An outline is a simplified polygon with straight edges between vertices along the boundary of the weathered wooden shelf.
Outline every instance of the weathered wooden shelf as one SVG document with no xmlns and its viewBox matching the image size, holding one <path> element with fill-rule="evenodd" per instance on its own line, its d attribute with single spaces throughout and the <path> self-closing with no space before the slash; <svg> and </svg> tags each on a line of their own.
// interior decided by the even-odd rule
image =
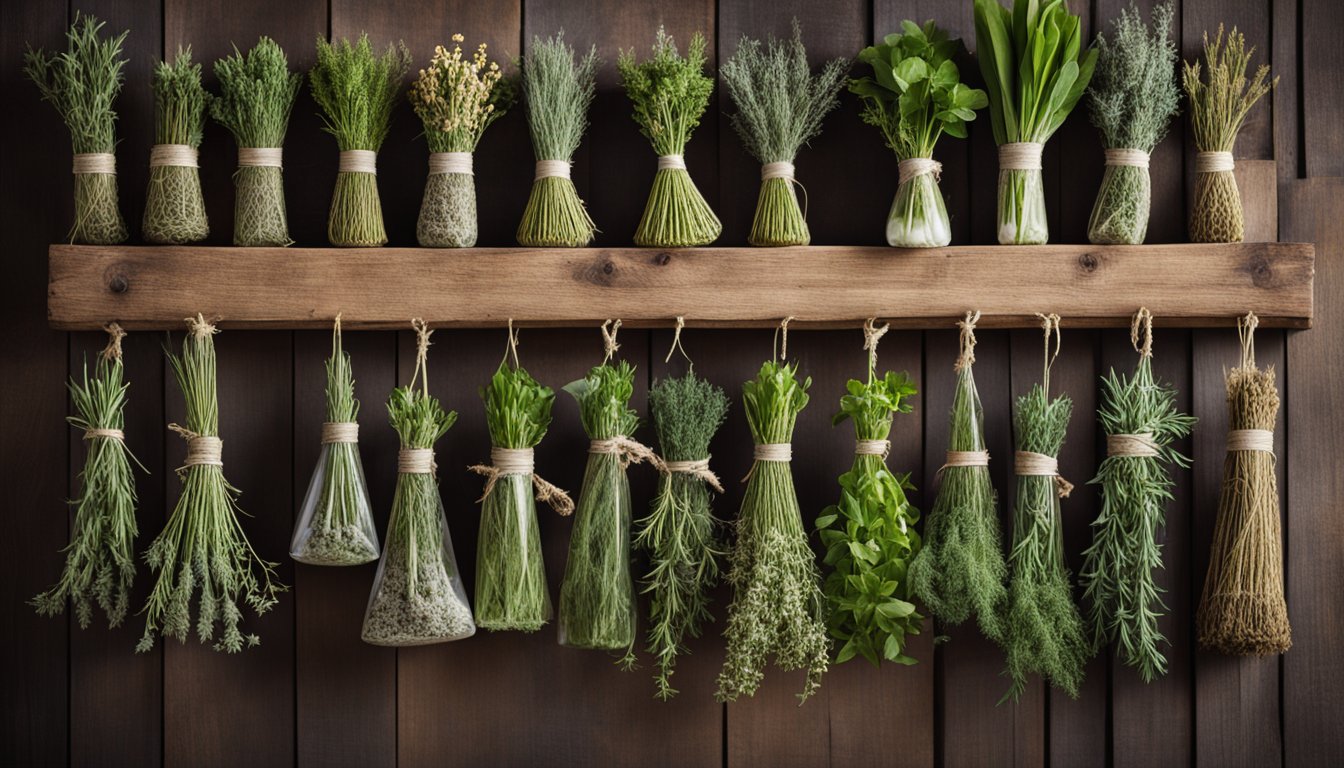
<svg viewBox="0 0 1344 768">
<path fill-rule="evenodd" d="M 925 250 L 858 247 L 643 249 L 378 249 L 88 246 L 52 245 L 49 254 L 49 319 L 57 329 L 94 329 L 113 319 L 130 329 L 176 329 L 187 315 L 219 316 L 228 328 L 324 328 L 339 311 L 348 328 L 405 328 L 410 317 L 423 317 L 438 327 L 496 327 L 511 319 L 522 325 L 577 326 L 620 317 L 628 326 L 664 326 L 681 314 L 691 326 L 761 328 L 792 314 L 796 326 L 839 327 L 873 316 L 905 328 L 944 328 L 970 308 L 982 311 L 982 327 L 1035 327 L 1035 312 L 1058 312 L 1071 327 L 1127 327 L 1137 307 L 1148 306 L 1160 325 L 1171 327 L 1227 326 L 1252 309 L 1265 327 L 1310 328 L 1313 309 L 1314 246 L 1292 242 L 1219 245 L 1088 246 L 963 246 Z"/>
</svg>

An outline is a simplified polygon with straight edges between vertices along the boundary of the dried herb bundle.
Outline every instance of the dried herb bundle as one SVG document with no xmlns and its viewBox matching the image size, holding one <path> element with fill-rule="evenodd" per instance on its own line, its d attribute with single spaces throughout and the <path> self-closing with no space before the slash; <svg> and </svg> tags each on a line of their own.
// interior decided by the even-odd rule
<svg viewBox="0 0 1344 768">
<path fill-rule="evenodd" d="M 206 109 L 212 97 L 204 91 L 201 81 L 201 64 L 192 62 L 191 48 L 179 48 L 172 62 L 157 62 L 153 78 L 155 101 L 155 144 L 151 149 L 149 182 L 142 227 L 142 233 L 147 242 L 161 244 L 182 244 L 206 239 L 209 229 L 199 177 L 197 156 L 203 135 Z"/>
</svg>

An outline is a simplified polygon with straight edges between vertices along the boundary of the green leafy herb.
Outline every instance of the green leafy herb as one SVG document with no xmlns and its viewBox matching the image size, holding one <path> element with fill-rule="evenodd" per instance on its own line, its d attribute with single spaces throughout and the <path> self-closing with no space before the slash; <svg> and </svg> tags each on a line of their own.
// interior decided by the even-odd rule
<svg viewBox="0 0 1344 768">
<path fill-rule="evenodd" d="M 146 241 L 159 244 L 181 244 L 206 239 L 209 231 L 198 169 L 195 165 L 157 164 L 151 155 L 150 176 L 142 229 Z M 156 64 L 153 80 L 155 100 L 155 152 L 176 147 L 199 148 L 203 136 L 206 108 L 212 97 L 204 91 L 201 80 L 201 65 L 192 61 L 191 48 L 179 48 L 172 63 L 160 62 Z"/>
</svg>

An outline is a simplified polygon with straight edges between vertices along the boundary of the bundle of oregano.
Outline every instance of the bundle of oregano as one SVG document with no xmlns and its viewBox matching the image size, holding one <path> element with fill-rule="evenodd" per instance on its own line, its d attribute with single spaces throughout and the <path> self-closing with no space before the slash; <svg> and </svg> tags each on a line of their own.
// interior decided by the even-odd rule
<svg viewBox="0 0 1344 768">
<path fill-rule="evenodd" d="M 1049 238 L 1041 170 L 1042 146 L 1062 124 L 1086 89 L 1096 62 L 1097 50 L 1082 51 L 1080 18 L 1070 13 L 1065 0 L 1013 0 L 1011 9 L 1001 6 L 998 0 L 975 0 L 974 12 L 978 58 L 987 88 L 994 136 L 999 148 L 999 168 L 997 220 L 999 244 L 1045 244 Z"/>
<path fill-rule="evenodd" d="M 849 90 L 863 98 L 862 119 L 879 130 L 899 160 L 899 184 L 886 226 L 887 243 L 896 247 L 936 247 L 949 245 L 951 238 L 950 223 L 938 182 L 942 165 L 932 159 L 935 144 L 944 133 L 964 140 L 967 135 L 966 123 L 975 119 L 975 111 L 989 104 L 985 92 L 963 84 L 953 58 L 962 46 L 929 20 L 923 28 L 908 20 L 902 22 L 903 33 L 886 35 L 881 44 L 863 49 L 858 58 L 873 69 L 873 76 L 849 80 Z"/>
<path fill-rule="evenodd" d="M 1152 315 L 1143 307 L 1134 318 L 1130 337 L 1140 359 L 1132 377 L 1117 375 L 1113 369 L 1102 380 L 1102 402 L 1097 416 L 1106 436 L 1107 454 L 1091 483 L 1102 485 L 1103 508 L 1093 523 L 1093 541 L 1086 553 L 1081 579 L 1088 602 L 1087 620 L 1094 650 L 1114 640 L 1119 657 L 1128 665 L 1138 667 L 1143 680 L 1147 683 L 1166 672 L 1166 661 L 1159 646 L 1166 642 L 1157 624 L 1164 606 L 1153 572 L 1162 567 L 1161 546 L 1157 540 L 1158 529 L 1164 524 L 1166 503 L 1171 499 L 1171 466 L 1189 467 L 1189 460 L 1172 447 L 1172 443 L 1189 435 L 1197 419 L 1177 410 L 1175 389 L 1155 379 L 1152 369 Z"/>
<path fill-rule="evenodd" d="M 823 117 L 836 107 L 851 63 L 843 57 L 828 61 L 814 77 L 810 70 L 799 24 L 794 18 L 791 38 L 784 42 L 771 37 L 763 48 L 760 41 L 743 36 L 734 55 L 723 64 L 720 72 L 725 87 L 737 110 L 730 118 L 747 151 L 761 163 L 761 185 L 748 242 L 756 246 L 807 245 L 811 236 L 794 189 L 796 183 L 794 161 L 799 149 L 820 133 Z"/>
<path fill-rule="evenodd" d="M 199 315 L 187 320 L 188 329 L 180 356 L 169 353 L 169 361 L 186 403 L 186 426 L 168 425 L 187 441 L 186 460 L 177 471 L 184 488 L 166 525 L 144 555 L 152 571 L 159 574 L 145 607 L 146 627 L 136 651 L 150 651 L 158 634 L 184 642 L 192 626 L 192 598 L 197 598 L 196 632 L 202 644 L 215 638 L 215 624 L 223 630 L 213 646 L 216 651 L 237 652 L 260 643 L 257 634 L 243 634 L 238 627 L 242 618 L 239 602 L 246 602 L 259 617 L 277 604 L 277 595 L 288 588 L 276 580 L 275 563 L 262 560 L 248 541 L 240 523 L 236 489 L 224 478 L 216 385 L 215 326 Z"/>
<path fill-rule="evenodd" d="M 704 71 L 707 60 L 705 37 L 699 33 L 692 35 L 685 59 L 681 57 L 672 38 L 659 26 L 652 58 L 640 63 L 635 60 L 634 49 L 620 54 L 617 64 L 623 86 L 634 108 L 634 118 L 658 155 L 658 166 L 650 195 L 633 239 L 636 245 L 654 247 L 686 247 L 712 243 L 722 232 L 721 222 L 696 187 L 687 170 L 683 155 L 686 144 L 708 105 L 714 82 Z"/>
<path fill-rule="evenodd" d="M 464 58 L 461 46 L 464 36 L 454 33 L 452 52 L 438 45 L 428 67 L 421 70 L 408 95 L 414 110 L 421 120 L 430 152 L 428 177 L 417 224 L 417 242 L 424 247 L 471 247 L 476 243 L 478 228 L 472 156 L 486 128 L 504 114 L 513 101 L 514 91 L 511 81 L 504 79 L 499 63 L 487 60 L 485 43 L 481 43 L 470 59 Z"/>
<path fill-rule="evenodd" d="M 563 41 L 563 32 L 546 40 L 534 36 L 530 48 L 521 61 L 521 85 L 536 162 L 534 181 L 516 236 L 519 243 L 525 246 L 550 247 L 582 247 L 591 242 L 597 230 L 570 177 L 571 160 L 578 148 L 587 125 L 587 113 L 595 94 L 595 77 L 599 62 L 595 45 L 580 59 L 576 60 L 574 49 Z"/>
<path fill-rule="evenodd" d="M 288 246 L 293 242 L 289 235 L 283 184 L 282 149 L 293 104 L 303 79 L 303 74 L 290 70 L 285 53 L 275 41 L 263 36 L 245 56 L 236 48 L 232 55 L 214 62 L 214 71 L 220 85 L 220 95 L 210 102 L 211 116 L 231 132 L 238 147 L 238 168 L 235 174 L 235 213 L 233 243 L 239 246 Z"/>
<path fill-rule="evenodd" d="M 31 601 L 39 614 L 49 617 L 63 612 L 68 599 L 82 629 L 88 627 L 92 620 L 94 602 L 105 612 L 110 627 L 119 627 L 127 613 L 135 569 L 134 541 L 138 533 L 136 517 L 137 498 L 131 462 L 136 460 L 125 445 L 124 412 L 129 384 L 124 381 L 121 342 L 126 333 L 115 322 L 106 327 L 110 340 L 96 361 L 92 380 L 86 362 L 81 381 L 71 378 L 68 387 L 76 413 L 65 420 L 72 426 L 83 431 L 87 447 L 84 469 L 79 476 L 82 491 L 71 503 L 76 509 L 70 543 L 65 549 L 65 565 L 59 582 Z"/>
<path fill-rule="evenodd" d="M 25 54 L 23 71 L 37 86 L 43 99 L 53 105 L 69 129 L 73 146 L 74 202 L 74 220 L 69 236 L 71 243 L 105 245 L 126 241 L 128 231 L 119 209 L 115 152 L 116 139 L 114 103 L 123 85 L 126 59 L 120 58 L 127 31 L 110 38 L 101 38 L 99 33 L 104 24 L 92 16 L 77 14 L 67 34 L 67 51 L 49 55 L 44 51 L 28 49 Z"/>
<path fill-rule="evenodd" d="M 171 64 L 163 60 L 156 64 L 153 79 L 155 102 L 155 143 L 151 148 L 149 181 L 141 233 L 147 242 L 160 244 L 182 244 L 206 239 L 209 230 L 199 176 L 198 151 L 203 135 L 207 104 L 212 98 L 204 89 L 201 82 L 201 64 L 192 62 L 191 48 L 179 48 Z"/>
<path fill-rule="evenodd" d="M 314 99 L 323 112 L 324 130 L 336 138 L 340 152 L 339 167 L 328 223 L 328 240 L 336 246 L 383 246 L 387 241 L 376 177 L 376 155 L 388 132 L 401 81 L 411 65 L 411 56 L 404 44 L 390 45 L 380 57 L 374 55 L 366 33 L 353 45 L 345 38 L 333 45 L 320 37 L 317 41 L 317 62 L 308 77 Z"/>
<path fill-rule="evenodd" d="M 1088 91 L 1091 122 L 1100 131 L 1105 157 L 1105 173 L 1088 223 L 1088 238 L 1093 244 L 1141 244 L 1146 236 L 1151 200 L 1151 182 L 1148 167 L 1150 154 L 1165 135 L 1171 119 L 1178 113 L 1179 93 L 1175 77 L 1176 47 L 1170 36 L 1174 12 L 1170 2 L 1161 2 L 1152 9 L 1150 24 L 1146 26 L 1137 8 L 1130 5 L 1113 22 L 1114 32 L 1110 39 L 1099 33 L 1095 44 L 1098 51 L 1097 65 Z"/>
</svg>

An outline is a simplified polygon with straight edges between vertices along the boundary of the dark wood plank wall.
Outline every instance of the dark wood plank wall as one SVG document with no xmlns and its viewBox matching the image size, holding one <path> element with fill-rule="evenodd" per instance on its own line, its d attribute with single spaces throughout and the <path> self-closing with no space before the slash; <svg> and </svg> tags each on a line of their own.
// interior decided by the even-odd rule
<svg viewBox="0 0 1344 768">
<path fill-rule="evenodd" d="M 132 232 L 139 229 L 152 110 L 148 78 L 154 59 L 187 43 L 207 63 L 264 33 L 278 40 L 298 67 L 312 66 L 314 38 L 368 33 L 378 46 L 403 38 L 420 61 L 456 30 L 507 58 L 562 28 L 576 46 L 597 45 L 603 58 L 597 103 L 573 175 L 609 245 L 629 245 L 655 165 L 617 86 L 617 49 L 647 50 L 659 21 L 683 44 L 695 30 L 707 34 L 715 62 L 732 54 L 741 35 L 785 34 L 796 15 L 815 60 L 848 55 L 909 19 L 934 18 L 974 49 L 971 4 L 909 0 L 624 2 L 539 0 L 451 1 L 84 0 L 66 5 L 32 1 L 0 9 L 0 87 L 13 112 L 0 143 L 0 213 L 8 242 L 0 309 L 8 346 L 0 361 L 0 476 L 8 529 L 0 562 L 3 702 L 0 757 L 10 765 L 440 765 L 444 764 L 911 765 L 1331 765 L 1344 749 L 1336 714 L 1344 701 L 1343 640 L 1344 525 L 1338 514 L 1344 344 L 1337 332 L 1344 285 L 1332 258 L 1344 245 L 1344 119 L 1339 100 L 1341 18 L 1328 0 L 1178 0 L 1178 39 L 1186 57 L 1220 21 L 1240 27 L 1282 78 L 1282 86 L 1249 119 L 1237 147 L 1251 239 L 1316 241 L 1318 254 L 1316 331 L 1260 333 L 1260 361 L 1277 367 L 1285 404 L 1279 450 L 1295 648 L 1281 659 L 1232 660 L 1197 650 L 1191 618 L 1204 575 L 1222 462 L 1222 370 L 1237 359 L 1231 332 L 1158 330 L 1157 369 L 1181 388 L 1183 405 L 1201 418 L 1164 534 L 1170 674 L 1149 686 L 1104 653 L 1092 662 L 1079 700 L 1034 684 L 1017 706 L 994 706 L 1004 684 L 996 649 L 965 628 L 935 648 L 933 625 L 911 646 L 921 665 L 875 671 L 857 661 L 832 669 L 814 701 L 794 706 L 801 675 L 771 672 L 756 698 L 724 706 L 711 699 L 722 643 L 712 631 L 677 669 L 681 696 L 669 705 L 652 700 L 648 669 L 621 674 L 604 655 L 559 649 L 551 626 L 534 635 L 483 633 L 465 643 L 395 651 L 357 640 L 373 568 L 295 568 L 285 555 L 295 511 L 317 456 L 324 332 L 226 332 L 219 338 L 222 428 L 253 541 L 293 588 L 275 612 L 256 622 L 263 647 L 229 658 L 189 642 L 133 655 L 137 621 L 116 632 L 37 617 L 24 601 L 56 579 L 71 520 L 62 504 L 83 461 L 82 441 L 65 431 L 63 378 L 103 345 L 100 334 L 50 332 L 44 321 L 45 244 L 62 239 L 71 213 L 66 131 L 19 71 L 25 44 L 57 48 L 76 9 L 130 29 L 128 83 L 119 105 L 121 202 Z M 797 161 L 815 243 L 880 244 L 896 164 L 849 98 Z M 479 479 L 459 471 L 489 451 L 477 391 L 503 352 L 502 332 L 438 331 L 430 356 L 431 387 L 462 418 L 440 445 L 440 479 L 462 573 L 472 582 Z M 799 493 L 808 520 L 835 496 L 835 477 L 849 465 L 850 431 L 828 426 L 845 379 L 863 372 L 858 331 L 795 332 L 788 348 L 815 383 L 796 435 L 809 460 L 794 463 Z M 155 335 L 128 338 L 129 445 L 154 473 L 140 482 L 142 545 L 157 532 L 175 500 L 180 441 L 162 428 L 183 409 Z M 881 347 L 882 366 L 908 370 L 922 386 L 915 413 L 897 420 L 892 468 L 911 471 L 925 510 L 945 445 L 956 333 L 947 331 L 889 333 Z M 363 459 L 381 529 L 392 497 L 396 440 L 383 419 L 387 391 L 410 376 L 414 348 L 409 333 L 350 333 L 363 409 Z M 1077 403 L 1062 467 L 1075 482 L 1093 474 L 1102 439 L 1093 419 L 1098 374 L 1134 363 L 1123 332 L 1067 331 L 1063 350 L 1053 378 Z M 687 151 L 690 171 L 725 223 L 724 244 L 743 242 L 757 191 L 757 171 L 721 111 L 731 107 L 721 91 Z M 509 245 L 528 189 L 531 156 L 520 110 L 493 126 L 477 157 L 482 245 Z M 285 145 L 291 229 L 301 244 L 322 245 L 336 151 L 304 89 Z M 1097 139 L 1079 110 L 1045 153 L 1051 224 L 1056 241 L 1081 242 L 1101 168 Z M 1010 402 L 1039 376 L 1040 338 L 1034 332 L 982 332 L 976 370 L 994 456 L 1011 455 Z M 983 121 L 966 142 L 942 142 L 943 184 L 956 242 L 993 242 L 994 145 Z M 413 115 L 403 108 L 380 158 L 388 230 L 394 244 L 412 244 L 426 152 Z M 683 339 L 699 370 L 734 396 L 771 349 L 768 332 L 689 331 Z M 1192 141 L 1183 124 L 1154 153 L 1152 242 L 1182 240 Z M 523 331 L 523 364 L 556 389 L 601 359 L 597 329 Z M 226 132 L 211 124 L 201 155 L 213 245 L 231 240 L 233 144 Z M 537 458 L 543 475 L 577 492 L 585 442 L 573 402 L 561 393 L 555 423 Z M 641 368 L 636 407 L 655 378 L 684 370 L 684 360 L 664 362 L 670 331 L 624 331 L 621 354 Z M 712 449 L 722 477 L 740 478 L 749 465 L 750 439 L 737 403 Z M 1088 488 L 1065 502 L 1066 548 L 1076 570 L 1099 502 Z M 571 522 L 539 509 L 552 589 L 562 577 Z M 1104 28 L 1125 0 L 1075 4 L 1088 31 Z M 1007 461 L 993 464 L 1005 527 L 1012 494 Z M 654 488 L 651 477 L 633 471 L 637 513 Z M 715 506 L 731 519 L 741 498 L 735 485 Z M 974 275 L 967 275 L 966 304 L 974 306 Z M 980 79 L 968 54 L 962 73 Z M 720 621 L 729 594 L 716 593 Z"/>
</svg>

